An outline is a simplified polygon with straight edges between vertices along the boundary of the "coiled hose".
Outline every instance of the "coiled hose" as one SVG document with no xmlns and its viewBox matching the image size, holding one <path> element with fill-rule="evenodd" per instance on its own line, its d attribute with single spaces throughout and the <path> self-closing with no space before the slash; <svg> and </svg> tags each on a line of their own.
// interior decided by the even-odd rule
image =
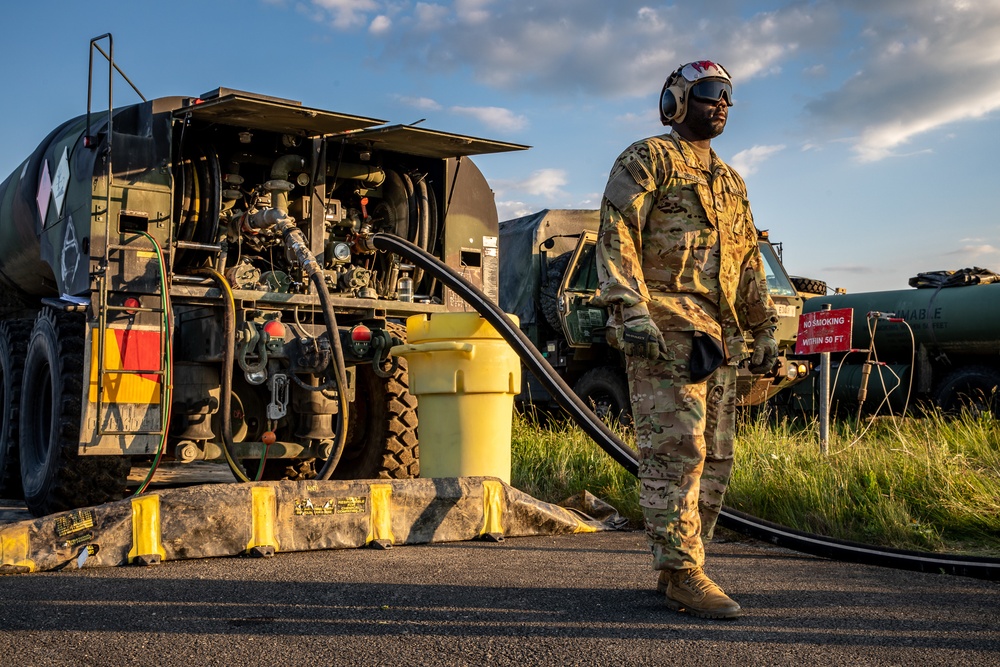
<svg viewBox="0 0 1000 667">
<path fill-rule="evenodd" d="M 559 376 L 521 330 L 481 290 L 470 284 L 456 271 L 422 249 L 398 237 L 386 234 L 377 234 L 367 239 L 371 248 L 394 253 L 423 268 L 466 301 L 489 322 L 517 353 L 525 365 L 583 430 L 617 462 L 633 475 L 638 476 L 638 461 L 634 451 L 623 442 L 594 414 Z M 811 555 L 838 560 L 924 572 L 933 572 L 1000 581 L 1000 560 L 967 556 L 944 556 L 923 552 L 892 549 L 840 540 L 794 530 L 724 507 L 719 518 L 719 524 L 734 531 L 783 547 Z"/>
</svg>

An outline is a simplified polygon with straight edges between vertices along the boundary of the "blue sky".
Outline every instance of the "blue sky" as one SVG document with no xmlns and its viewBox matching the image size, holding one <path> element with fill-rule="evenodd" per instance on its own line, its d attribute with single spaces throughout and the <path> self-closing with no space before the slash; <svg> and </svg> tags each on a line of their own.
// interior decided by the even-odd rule
<svg viewBox="0 0 1000 667">
<path fill-rule="evenodd" d="M 712 146 L 746 177 L 757 225 L 783 244 L 788 271 L 853 291 L 903 288 L 916 272 L 979 266 L 1000 271 L 1000 235 L 994 195 L 1000 188 L 994 157 L 1000 149 L 1000 0 L 701 1 L 680 3 L 591 0 L 174 0 L 166 2 L 38 0 L 5 6 L 5 40 L 0 44 L 6 100 L 0 111 L 0 178 L 11 172 L 55 125 L 86 110 L 88 39 L 107 32 L 114 34 L 116 61 L 147 97 L 199 94 L 223 86 L 300 100 L 308 106 L 408 123 L 424 118 L 425 127 L 533 145 L 530 151 L 475 159 L 495 189 L 501 219 L 549 208 L 597 208 L 609 168 L 619 152 L 633 140 L 662 132 L 655 109 L 664 77 L 679 64 L 696 59 L 718 60 L 734 75 L 735 99 L 727 130 Z M 135 101 L 121 81 L 116 84 L 116 105 Z"/>
</svg>

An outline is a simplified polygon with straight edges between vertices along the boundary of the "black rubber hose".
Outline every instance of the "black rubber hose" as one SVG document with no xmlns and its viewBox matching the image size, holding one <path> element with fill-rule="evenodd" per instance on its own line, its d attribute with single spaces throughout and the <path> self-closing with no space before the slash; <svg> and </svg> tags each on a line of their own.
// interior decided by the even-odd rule
<svg viewBox="0 0 1000 667">
<path fill-rule="evenodd" d="M 416 181 L 418 224 L 417 246 L 428 253 L 432 252 L 430 237 L 431 226 L 429 194 L 426 180 L 422 175 Z M 414 273 L 413 282 L 415 288 L 419 285 L 423 277 L 424 269 L 417 267 Z"/>
<path fill-rule="evenodd" d="M 221 168 L 218 155 L 213 146 L 209 146 L 204 152 L 207 163 L 208 173 L 207 202 L 205 210 L 208 220 L 202 221 L 198 236 L 199 241 L 205 243 L 218 243 L 221 214 L 222 198 L 221 200 L 222 180 Z"/>
<path fill-rule="evenodd" d="M 633 475 L 638 476 L 638 462 L 634 452 L 600 421 L 557 374 L 520 329 L 480 290 L 467 282 L 453 269 L 414 245 L 392 235 L 378 234 L 370 239 L 374 248 L 395 253 L 424 268 L 474 307 L 518 353 L 524 363 L 584 431 L 617 462 Z M 925 552 L 899 550 L 845 541 L 791 529 L 724 507 L 719 518 L 720 525 L 743 534 L 809 555 L 851 562 L 924 572 L 932 572 L 1000 581 L 1000 560 L 968 556 L 943 556 Z"/>
<path fill-rule="evenodd" d="M 743 513 L 725 506 L 719 516 L 719 525 L 751 537 L 800 552 L 830 559 L 930 573 L 941 573 L 990 580 L 1000 580 L 1000 561 L 984 557 L 960 556 L 880 547 L 837 539 L 799 531 Z"/>
<path fill-rule="evenodd" d="M 385 234 L 375 234 L 371 240 L 375 248 L 397 254 L 422 267 L 473 306 L 498 332 L 518 354 L 529 369 L 589 436 L 593 439 L 616 461 L 634 475 L 638 474 L 638 463 L 634 452 L 613 433 L 582 401 L 548 363 L 523 332 L 481 290 L 470 284 L 456 271 L 422 249 L 396 236 Z"/>
<path fill-rule="evenodd" d="M 437 257 L 438 254 L 440 230 L 439 219 L 439 212 L 437 204 L 437 198 L 435 194 L 434 189 L 429 187 L 428 191 L 430 207 L 430 219 L 432 231 L 430 237 L 428 252 Z M 427 281 L 427 287 L 425 293 L 433 295 L 437 284 L 437 279 L 430 275 L 430 280 Z M 415 283 L 415 290 L 418 286 Z"/>
<path fill-rule="evenodd" d="M 335 433 L 334 447 L 331 453 L 317 472 L 318 479 L 328 480 L 338 465 L 346 445 L 348 421 L 348 413 L 346 369 L 342 347 L 335 313 L 330 295 L 322 272 L 318 271 L 310 276 L 317 290 L 323 311 L 328 333 L 334 353 L 334 361 L 337 387 L 338 405 L 338 428 Z"/>
<path fill-rule="evenodd" d="M 232 411 L 231 406 L 235 352 L 235 338 L 236 322 L 235 303 L 231 288 L 223 275 L 211 268 L 203 268 L 194 270 L 194 273 L 208 276 L 215 281 L 225 302 L 223 333 L 223 355 L 220 382 L 220 404 L 222 436 L 227 462 L 238 481 L 250 481 L 246 472 L 236 455 L 232 432 Z"/>
<path fill-rule="evenodd" d="M 309 249 L 308 244 L 301 230 L 293 224 L 285 224 L 281 229 L 283 241 L 288 249 L 294 254 L 314 285 L 322 308 L 327 331 L 333 352 L 335 378 L 337 387 L 339 418 L 332 452 L 317 472 L 318 479 L 326 480 L 330 478 L 340 459 L 346 444 L 348 424 L 348 413 L 346 368 L 336 315 L 322 269 Z"/>
<path fill-rule="evenodd" d="M 419 224 L 414 185 L 412 180 L 406 172 L 398 172 L 403 183 L 407 206 L 408 211 L 407 240 L 412 243 L 416 243 L 419 236 L 418 228 Z"/>
</svg>

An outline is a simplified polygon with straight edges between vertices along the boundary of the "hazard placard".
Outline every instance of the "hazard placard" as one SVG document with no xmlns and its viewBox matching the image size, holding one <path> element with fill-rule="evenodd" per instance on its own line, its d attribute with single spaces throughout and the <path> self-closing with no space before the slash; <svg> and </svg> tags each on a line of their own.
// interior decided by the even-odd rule
<svg viewBox="0 0 1000 667">
<path fill-rule="evenodd" d="M 795 350 L 795 354 L 815 354 L 833 352 L 845 352 L 850 350 L 852 345 L 852 328 L 853 308 L 830 310 L 803 314 L 800 318 Z"/>
</svg>

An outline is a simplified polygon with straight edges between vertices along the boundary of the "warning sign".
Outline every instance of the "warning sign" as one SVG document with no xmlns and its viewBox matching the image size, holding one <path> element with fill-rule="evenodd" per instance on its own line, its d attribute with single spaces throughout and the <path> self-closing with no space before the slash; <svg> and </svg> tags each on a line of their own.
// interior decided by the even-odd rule
<svg viewBox="0 0 1000 667">
<path fill-rule="evenodd" d="M 852 325 L 853 309 L 847 308 L 803 314 L 800 318 L 795 350 L 795 354 L 815 354 L 833 352 L 845 352 L 850 350 L 852 345 Z"/>
</svg>

